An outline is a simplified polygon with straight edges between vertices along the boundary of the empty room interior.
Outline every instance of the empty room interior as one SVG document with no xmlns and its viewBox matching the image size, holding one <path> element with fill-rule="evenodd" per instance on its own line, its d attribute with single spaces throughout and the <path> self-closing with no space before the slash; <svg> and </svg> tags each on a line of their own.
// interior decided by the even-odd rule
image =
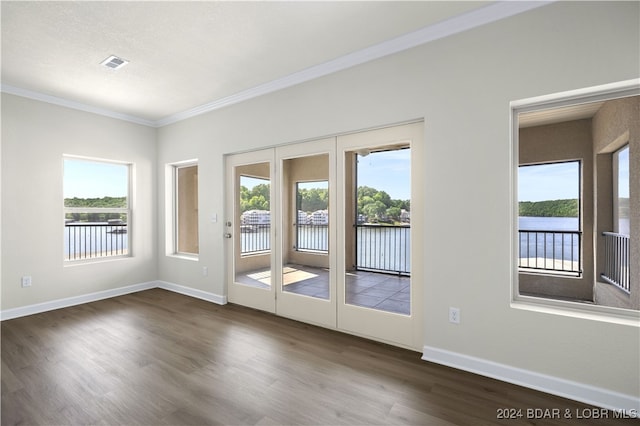
<svg viewBox="0 0 640 426">
<path fill-rule="evenodd" d="M 612 424 L 640 418 L 640 5 L 639 1 L 195 2 L 1 1 L 2 73 L 0 172 L 2 424 L 567 424 Z"/>
</svg>

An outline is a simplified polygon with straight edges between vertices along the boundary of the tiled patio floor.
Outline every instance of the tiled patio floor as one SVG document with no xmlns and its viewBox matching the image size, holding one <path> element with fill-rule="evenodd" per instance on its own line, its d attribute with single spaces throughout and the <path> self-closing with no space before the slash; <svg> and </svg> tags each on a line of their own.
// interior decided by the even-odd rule
<svg viewBox="0 0 640 426">
<path fill-rule="evenodd" d="M 410 314 L 410 277 L 363 271 L 349 271 L 346 277 L 346 303 L 364 307 L 402 314 Z M 283 268 L 284 291 L 318 298 L 329 299 L 329 273 L 328 269 L 310 267 L 301 265 L 288 265 Z M 236 277 L 236 282 L 251 286 L 262 288 L 269 288 L 271 282 L 270 269 L 246 272 Z"/>
</svg>

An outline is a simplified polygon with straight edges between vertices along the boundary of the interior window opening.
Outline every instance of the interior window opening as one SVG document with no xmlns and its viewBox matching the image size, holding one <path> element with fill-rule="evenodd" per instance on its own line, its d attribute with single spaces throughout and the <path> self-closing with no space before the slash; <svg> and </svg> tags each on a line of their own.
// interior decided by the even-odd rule
<svg viewBox="0 0 640 426">
<path fill-rule="evenodd" d="M 176 245 L 175 250 L 176 254 L 198 255 L 199 251 L 198 218 L 198 168 L 197 164 L 175 166 L 175 234 Z"/>
<path fill-rule="evenodd" d="M 614 88 L 595 89 L 590 93 L 578 98 L 573 95 L 544 100 L 518 101 L 513 109 L 514 135 L 517 171 L 517 180 L 514 212 L 518 211 L 514 240 L 514 300 L 525 300 L 544 304 L 546 299 L 581 303 L 587 311 L 590 305 L 611 308 L 618 314 L 623 310 L 640 311 L 640 257 L 632 249 L 640 234 L 640 216 L 631 214 L 635 210 L 640 211 L 640 200 L 633 196 L 640 193 L 640 179 L 634 179 L 634 170 L 630 166 L 640 151 L 640 142 L 632 130 L 637 122 L 637 109 L 640 103 L 637 85 Z"/>
</svg>

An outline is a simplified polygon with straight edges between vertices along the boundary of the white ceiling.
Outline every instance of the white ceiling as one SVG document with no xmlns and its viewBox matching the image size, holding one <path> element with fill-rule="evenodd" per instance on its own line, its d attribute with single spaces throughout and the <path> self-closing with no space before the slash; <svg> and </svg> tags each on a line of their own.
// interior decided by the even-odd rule
<svg viewBox="0 0 640 426">
<path fill-rule="evenodd" d="M 570 105 L 569 106 L 538 110 L 519 114 L 518 118 L 519 128 L 524 128 L 559 123 L 569 121 L 592 118 L 598 111 L 604 103 L 604 101 L 599 102 L 594 102 Z"/>
<path fill-rule="evenodd" d="M 100 112 L 109 111 L 151 125 L 165 124 L 201 110 L 227 104 L 294 84 L 457 32 L 542 5 L 517 6 L 517 2 L 495 3 L 491 2 L 429 1 L 407 2 L 236 2 L 232 1 L 174 2 L 155 2 L 83 1 L 77 2 L 1 1 L 2 67 L 2 91 L 94 108 Z M 110 55 L 116 55 L 131 62 L 119 70 L 109 69 L 99 64 Z"/>
</svg>

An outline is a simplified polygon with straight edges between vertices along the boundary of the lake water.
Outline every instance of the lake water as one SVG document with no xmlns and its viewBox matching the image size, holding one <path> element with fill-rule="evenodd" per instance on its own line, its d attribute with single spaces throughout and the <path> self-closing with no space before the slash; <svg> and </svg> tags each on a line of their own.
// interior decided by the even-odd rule
<svg viewBox="0 0 640 426">
<path fill-rule="evenodd" d="M 577 231 L 579 227 L 578 217 L 519 217 L 519 229 L 524 230 L 538 230 L 561 231 Z"/>
<path fill-rule="evenodd" d="M 579 229 L 579 219 L 568 217 L 519 217 L 519 251 L 521 259 L 534 258 L 540 258 L 574 262 L 577 264 L 570 267 L 576 269 L 580 254 L 580 236 L 577 232 Z M 568 233 L 552 231 L 576 231 L 576 233 L 570 232 Z M 535 232 L 521 232 L 526 230 Z"/>
</svg>

